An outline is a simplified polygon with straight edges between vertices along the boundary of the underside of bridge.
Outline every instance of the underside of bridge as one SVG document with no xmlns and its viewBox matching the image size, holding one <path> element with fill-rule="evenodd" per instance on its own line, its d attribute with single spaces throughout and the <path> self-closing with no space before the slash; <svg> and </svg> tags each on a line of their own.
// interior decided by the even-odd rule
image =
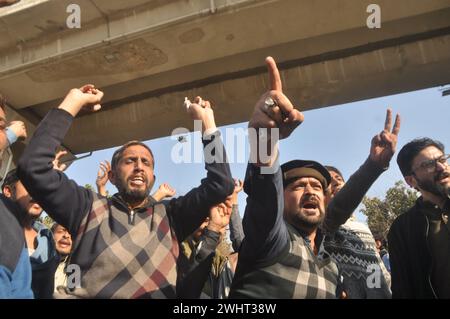
<svg viewBox="0 0 450 319">
<path fill-rule="evenodd" d="M 175 127 L 193 128 L 182 106 L 185 95 L 191 98 L 199 95 L 211 100 L 215 110 L 217 125 L 224 125 L 249 120 L 256 99 L 268 88 L 264 58 L 271 54 L 278 61 L 286 95 L 302 110 L 307 110 L 450 83 L 450 0 L 377 0 L 381 13 L 381 28 L 369 29 L 366 23 L 368 17 L 367 6 L 374 1 L 332 0 L 157 0 L 145 1 L 79 0 L 81 28 L 69 29 L 66 22 L 71 13 L 67 8 L 74 0 L 23 0 L 0 9 L 0 92 L 8 97 L 10 111 L 9 118 L 26 120 L 30 133 L 50 108 L 56 107 L 69 89 L 92 82 L 106 93 L 101 112 L 78 116 L 64 141 L 64 146 L 75 154 L 112 147 L 133 139 L 145 140 L 169 135 Z"/>
</svg>

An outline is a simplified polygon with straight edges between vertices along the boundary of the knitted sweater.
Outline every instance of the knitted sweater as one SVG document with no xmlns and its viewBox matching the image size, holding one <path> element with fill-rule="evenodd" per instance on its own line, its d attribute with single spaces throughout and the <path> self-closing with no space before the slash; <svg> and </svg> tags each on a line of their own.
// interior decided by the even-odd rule
<svg viewBox="0 0 450 319">
<path fill-rule="evenodd" d="M 376 250 L 376 245 L 372 234 L 370 230 L 365 224 L 349 219 L 344 225 L 340 226 L 336 232 L 325 237 L 321 248 L 329 254 L 336 262 L 343 277 L 343 288 L 349 298 L 356 299 L 382 299 L 391 297 L 390 286 L 390 275 Z"/>
<path fill-rule="evenodd" d="M 322 226 L 325 236 L 321 246 L 319 254 L 330 255 L 336 262 L 343 277 L 343 288 L 348 298 L 355 299 L 376 298 L 374 299 L 391 298 L 390 285 L 390 277 L 376 249 L 375 242 L 371 233 L 367 226 L 349 219 L 354 211 L 361 202 L 363 197 L 370 187 L 386 168 L 380 168 L 368 158 L 363 165 L 352 175 L 344 186 L 335 196 L 327 207 L 326 215 Z"/>
</svg>

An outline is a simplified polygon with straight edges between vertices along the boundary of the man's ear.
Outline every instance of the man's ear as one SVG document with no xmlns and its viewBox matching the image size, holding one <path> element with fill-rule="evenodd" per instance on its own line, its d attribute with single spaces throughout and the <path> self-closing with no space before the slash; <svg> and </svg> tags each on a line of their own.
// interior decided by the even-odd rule
<svg viewBox="0 0 450 319">
<path fill-rule="evenodd" d="M 2 191 L 4 195 L 8 198 L 12 198 L 13 196 L 13 194 L 12 190 L 10 186 L 4 186 L 3 190 Z"/>
<path fill-rule="evenodd" d="M 409 176 L 405 176 L 404 178 L 407 184 L 411 187 L 417 189 L 417 182 L 413 175 L 407 175 Z"/>
<path fill-rule="evenodd" d="M 112 169 L 108 171 L 108 178 L 111 183 L 111 184 L 116 185 L 116 175 Z"/>
<path fill-rule="evenodd" d="M 153 181 L 154 182 L 150 183 L 150 188 L 149 189 L 151 190 L 153 188 L 156 181 L 156 176 L 157 175 L 153 174 Z"/>
</svg>

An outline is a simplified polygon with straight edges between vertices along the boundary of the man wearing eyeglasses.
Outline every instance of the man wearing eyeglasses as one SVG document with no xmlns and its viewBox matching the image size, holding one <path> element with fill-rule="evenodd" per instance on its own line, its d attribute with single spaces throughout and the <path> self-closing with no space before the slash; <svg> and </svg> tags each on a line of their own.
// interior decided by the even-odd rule
<svg viewBox="0 0 450 319">
<path fill-rule="evenodd" d="M 448 222 L 448 216 L 450 212 L 450 170 L 449 161 L 450 155 L 445 155 L 443 143 L 427 138 L 422 138 L 411 141 L 400 150 L 397 159 L 398 165 L 407 183 L 422 194 L 413 207 L 396 219 L 392 225 L 388 235 L 389 251 L 390 255 L 393 298 L 438 298 L 446 299 L 450 298 L 450 226 Z"/>
</svg>

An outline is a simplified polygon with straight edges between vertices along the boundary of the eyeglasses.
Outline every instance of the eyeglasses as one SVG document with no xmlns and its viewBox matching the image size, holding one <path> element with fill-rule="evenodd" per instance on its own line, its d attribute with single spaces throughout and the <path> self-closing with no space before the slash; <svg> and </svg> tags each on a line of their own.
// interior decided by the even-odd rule
<svg viewBox="0 0 450 319">
<path fill-rule="evenodd" d="M 439 157 L 435 159 L 428 160 L 423 162 L 416 168 L 411 171 L 414 173 L 414 170 L 421 169 L 425 170 L 426 172 L 431 173 L 435 172 L 437 163 L 439 163 L 444 166 L 450 165 L 449 164 L 450 154 L 446 154 Z"/>
</svg>

